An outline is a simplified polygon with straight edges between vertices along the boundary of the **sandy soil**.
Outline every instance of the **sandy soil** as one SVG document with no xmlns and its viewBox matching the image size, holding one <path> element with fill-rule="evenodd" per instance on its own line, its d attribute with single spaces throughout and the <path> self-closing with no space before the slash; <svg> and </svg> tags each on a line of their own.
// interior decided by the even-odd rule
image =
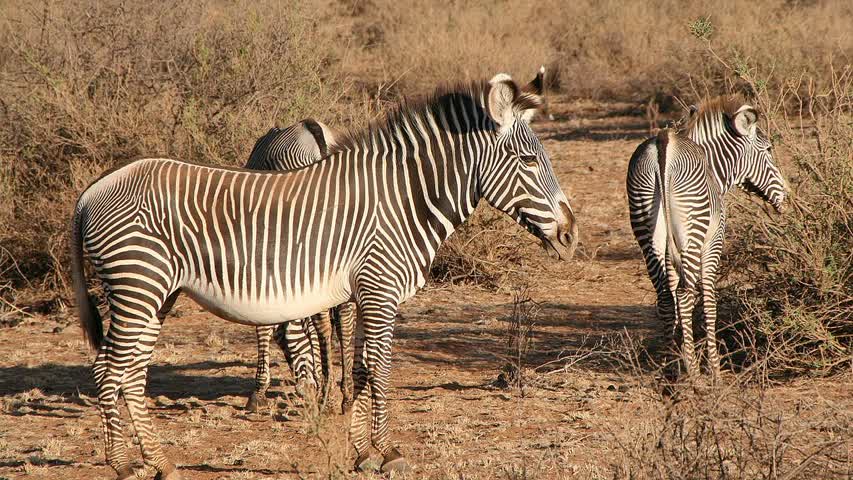
<svg viewBox="0 0 853 480">
<path fill-rule="evenodd" d="M 549 372 L 534 375 L 524 393 L 492 386 L 504 364 L 505 336 L 501 333 L 512 310 L 512 294 L 462 286 L 426 288 L 402 307 L 394 344 L 393 385 L 390 391 L 393 435 L 416 469 L 411 478 L 613 478 L 612 469 L 621 448 L 613 439 L 648 412 L 648 400 L 640 388 L 608 362 L 595 360 L 621 334 L 640 340 L 654 331 L 653 293 L 628 224 L 623 178 L 630 154 L 648 133 L 647 124 L 629 105 L 555 102 L 551 104 L 557 120 L 536 125 L 581 224 L 583 251 L 573 262 L 553 263 L 529 240 L 539 274 L 530 279 L 532 298 L 542 303 L 529 365 L 535 366 L 558 358 L 577 359 L 595 345 L 598 352 L 563 370 L 558 361 Z M 314 424 L 301 409 L 288 405 L 294 389 L 281 352 L 274 352 L 272 396 L 278 396 L 274 413 L 248 416 L 242 406 L 253 385 L 255 346 L 253 329 L 229 323 L 204 312 L 189 300 L 182 299 L 165 325 L 149 375 L 149 396 L 156 426 L 167 451 L 190 479 L 327 477 L 330 464 L 345 462 L 345 417 L 332 413 L 319 420 L 320 437 L 307 431 Z M 112 470 L 104 465 L 102 431 L 93 400 L 94 390 L 89 367 L 92 357 L 81 340 L 79 328 L 66 317 L 29 319 L 14 329 L 0 329 L 0 478 L 36 478 L 53 479 L 112 478 Z M 823 395 L 850 412 L 850 381 L 804 380 L 775 389 L 782 401 Z"/>
</svg>

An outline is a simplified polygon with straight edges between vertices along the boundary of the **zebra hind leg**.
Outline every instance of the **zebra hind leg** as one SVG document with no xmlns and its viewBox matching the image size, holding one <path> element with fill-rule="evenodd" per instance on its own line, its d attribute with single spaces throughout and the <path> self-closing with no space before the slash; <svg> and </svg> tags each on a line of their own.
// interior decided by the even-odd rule
<svg viewBox="0 0 853 480">
<path fill-rule="evenodd" d="M 123 434 L 120 413 L 118 407 L 118 398 L 121 391 L 120 380 L 124 371 L 112 361 L 116 354 L 113 349 L 114 338 L 113 327 L 109 329 L 93 365 L 93 377 L 97 388 L 98 400 L 98 409 L 101 417 L 104 436 L 106 463 L 116 471 L 118 480 L 124 480 L 135 478 L 135 473 L 129 462 L 126 445 Z"/>
<path fill-rule="evenodd" d="M 316 332 L 310 319 L 304 319 L 285 323 L 279 326 L 275 333 L 274 339 L 284 353 L 295 382 L 297 395 L 303 398 L 307 398 L 316 394 L 317 389 L 316 370 L 313 357 L 312 345 L 317 345 Z"/>
<path fill-rule="evenodd" d="M 695 289 L 680 286 L 676 290 L 676 311 L 681 330 L 681 353 L 683 364 L 687 374 L 688 378 L 694 379 L 698 377 L 699 373 L 699 367 L 696 356 L 693 332 L 692 312 L 695 305 L 696 295 Z"/>
<path fill-rule="evenodd" d="M 146 464 L 156 469 L 158 479 L 177 480 L 181 477 L 174 464 L 165 456 L 155 433 L 145 401 L 145 389 L 147 381 L 147 369 L 166 313 L 170 304 L 160 309 L 154 306 L 158 314 L 146 319 L 142 309 L 131 312 L 122 303 L 116 303 L 114 298 L 110 298 L 112 321 L 104 344 L 101 348 L 94 369 L 99 395 L 99 402 L 105 422 L 108 464 L 116 470 L 119 479 L 136 478 L 128 462 L 116 402 L 119 393 L 123 395 Z M 113 286 L 111 290 L 120 292 L 122 288 Z M 177 297 L 176 293 L 169 298 Z"/>
<path fill-rule="evenodd" d="M 256 413 L 269 406 L 269 402 L 266 396 L 266 392 L 270 384 L 270 350 L 269 346 L 275 327 L 269 326 L 256 328 L 258 355 L 255 380 L 255 389 L 249 397 L 245 408 L 252 413 Z"/>
</svg>

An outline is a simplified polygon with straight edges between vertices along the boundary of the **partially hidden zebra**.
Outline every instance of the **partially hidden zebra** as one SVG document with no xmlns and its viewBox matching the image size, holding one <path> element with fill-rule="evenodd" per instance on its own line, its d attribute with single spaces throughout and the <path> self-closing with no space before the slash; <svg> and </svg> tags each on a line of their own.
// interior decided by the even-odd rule
<svg viewBox="0 0 853 480">
<path fill-rule="evenodd" d="M 82 328 L 97 353 L 93 368 L 104 430 L 106 462 L 124 479 L 134 476 L 123 439 L 117 399 L 123 395 L 146 462 L 164 479 L 180 478 L 179 471 L 161 450 L 144 399 L 147 369 L 163 319 L 181 290 L 219 317 L 249 325 L 272 325 L 297 320 L 354 299 L 358 303 L 361 335 L 356 338 L 355 394 L 350 429 L 358 469 L 367 465 L 371 444 L 383 456 L 382 471 L 408 471 L 408 463 L 389 438 L 387 402 L 394 324 L 399 305 L 423 286 L 439 246 L 471 215 L 481 198 L 513 218 L 541 240 L 543 247 L 556 260 L 570 259 L 577 244 L 577 226 L 567 199 L 560 187 L 545 150 L 528 123 L 541 103 L 542 77 L 521 88 L 507 74 L 498 74 L 492 80 L 439 90 L 425 101 L 404 105 L 364 131 L 345 136 L 324 160 L 291 172 L 265 172 L 204 166 L 168 159 L 143 159 L 109 172 L 87 188 L 77 201 L 72 226 L 72 275 Z M 87 292 L 83 268 L 84 251 L 88 255 L 105 287 L 111 322 L 106 333 L 94 302 Z"/>
<path fill-rule="evenodd" d="M 328 395 L 330 371 L 331 319 L 336 318 L 335 324 L 341 352 L 342 378 L 341 382 L 342 402 L 342 413 L 347 413 L 352 403 L 353 387 L 352 372 L 353 362 L 351 345 L 355 304 L 347 303 L 329 312 L 325 312 L 299 321 L 288 322 L 276 328 L 271 326 L 257 326 L 258 358 L 255 380 L 255 389 L 247 401 L 247 410 L 254 412 L 267 405 L 266 392 L 270 383 L 269 361 L 270 357 L 269 345 L 275 331 L 276 341 L 283 350 L 297 384 L 297 392 L 304 396 L 321 389 L 323 402 Z M 326 156 L 340 134 L 330 127 L 313 119 L 306 119 L 285 128 L 273 128 L 257 140 L 251 152 L 246 168 L 257 170 L 286 171 L 308 166 Z"/>
<path fill-rule="evenodd" d="M 644 256 L 649 276 L 657 292 L 657 313 L 666 330 L 665 338 L 671 342 L 680 326 L 681 359 L 689 377 L 700 373 L 693 337 L 692 313 L 700 288 L 705 322 L 706 359 L 713 379 L 719 376 L 720 362 L 716 337 L 716 280 L 722 248 L 725 224 L 725 195 L 734 185 L 755 193 L 781 211 L 785 197 L 785 182 L 771 155 L 771 144 L 758 127 L 759 112 L 738 95 L 710 99 L 692 108 L 683 133 L 668 128 L 641 144 L 630 159 L 627 177 L 627 190 L 632 230 Z"/>
</svg>

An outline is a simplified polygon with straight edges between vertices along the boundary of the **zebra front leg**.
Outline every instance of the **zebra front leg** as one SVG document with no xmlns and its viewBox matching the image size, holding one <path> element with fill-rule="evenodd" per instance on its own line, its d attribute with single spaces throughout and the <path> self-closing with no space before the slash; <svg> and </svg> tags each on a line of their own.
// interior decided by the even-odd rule
<svg viewBox="0 0 853 480">
<path fill-rule="evenodd" d="M 391 357 L 391 346 L 395 319 L 397 311 L 397 305 L 388 301 L 380 302 L 366 302 L 361 305 L 365 337 L 364 356 L 372 404 L 372 425 L 371 434 L 373 446 L 383 455 L 383 463 L 380 470 L 384 473 L 403 473 L 411 470 L 405 458 L 390 440 L 388 431 L 389 417 L 387 406 L 387 391 L 390 381 Z"/>
<path fill-rule="evenodd" d="M 271 326 L 256 327 L 257 344 L 258 352 L 255 382 L 255 389 L 250 396 L 246 405 L 246 409 L 252 413 L 257 413 L 260 409 L 268 407 L 269 403 L 266 397 L 266 392 L 270 384 L 270 351 L 269 346 L 275 327 Z"/>
<path fill-rule="evenodd" d="M 321 377 L 320 381 L 322 390 L 320 404 L 322 409 L 327 403 L 331 385 L 330 372 L 332 329 L 330 312 L 327 310 L 311 318 L 313 319 L 319 338 L 319 349 L 311 349 L 314 354 L 315 366 L 319 363 L 321 367 Z"/>
<path fill-rule="evenodd" d="M 676 290 L 676 312 L 682 332 L 681 353 L 682 359 L 688 378 L 696 378 L 700 372 L 696 358 L 694 340 L 693 336 L 692 313 L 695 303 L 695 289 L 682 287 L 680 285 Z"/>
<path fill-rule="evenodd" d="M 360 321 L 354 334 L 354 367 L 353 371 L 354 385 L 354 400 L 350 422 L 350 438 L 356 453 L 355 470 L 363 472 L 372 470 L 370 463 L 370 427 L 371 395 L 366 364 L 364 344 L 363 325 Z"/>
<path fill-rule="evenodd" d="M 356 311 L 356 303 L 348 302 L 339 306 L 334 310 L 337 318 L 336 329 L 338 339 L 341 352 L 341 358 L 342 376 L 340 385 L 342 396 L 341 410 L 344 415 L 348 413 L 352 407 L 354 386 L 353 385 L 353 340 L 354 322 Z"/>
</svg>

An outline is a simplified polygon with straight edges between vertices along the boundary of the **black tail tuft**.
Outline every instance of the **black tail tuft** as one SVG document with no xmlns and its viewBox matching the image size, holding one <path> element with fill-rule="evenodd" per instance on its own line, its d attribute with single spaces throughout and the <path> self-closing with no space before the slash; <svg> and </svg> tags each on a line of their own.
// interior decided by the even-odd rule
<svg viewBox="0 0 853 480">
<path fill-rule="evenodd" d="M 80 324 L 86 338 L 92 348 L 97 350 L 103 342 L 103 323 L 97 307 L 88 293 L 83 263 L 84 259 L 81 219 L 82 209 L 78 203 L 72 222 L 71 237 L 70 236 L 72 278 L 75 294 Z"/>
</svg>

